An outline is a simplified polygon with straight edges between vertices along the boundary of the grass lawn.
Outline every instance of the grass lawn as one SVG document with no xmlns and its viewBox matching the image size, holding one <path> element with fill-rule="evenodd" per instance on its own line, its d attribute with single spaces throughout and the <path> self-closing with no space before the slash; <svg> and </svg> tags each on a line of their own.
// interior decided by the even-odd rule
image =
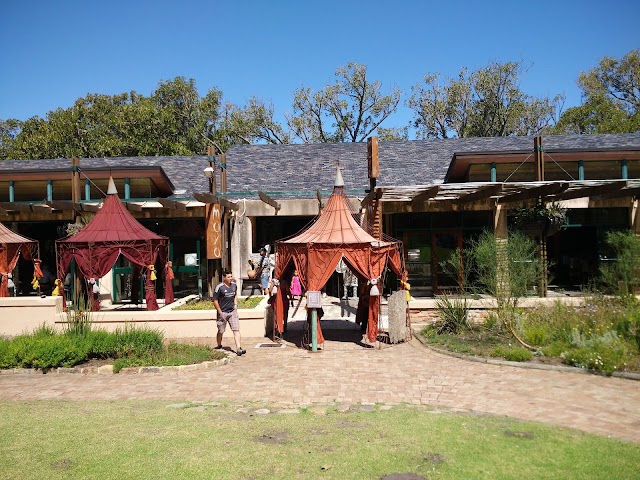
<svg viewBox="0 0 640 480">
<path fill-rule="evenodd" d="M 215 308 L 212 300 L 199 300 L 198 301 L 190 302 L 175 308 L 174 310 L 214 310 Z M 243 298 L 238 298 L 238 309 L 250 309 L 254 308 L 262 301 L 264 297 L 260 296 L 255 296 L 251 297 Z"/>
<path fill-rule="evenodd" d="M 239 405 L 222 404 L 196 408 L 166 408 L 171 402 L 120 401 L 116 402 L 0 402 L 0 470 L 3 479 L 145 478 L 262 479 L 284 478 L 315 479 L 376 479 L 392 473 L 414 473 L 432 479 L 505 479 L 524 478 L 547 479 L 637 479 L 640 462 L 640 445 L 553 427 L 497 417 L 454 414 L 404 406 L 385 411 L 380 410 L 339 413 L 328 406 L 324 416 L 308 409 L 296 414 L 250 415 L 259 405 L 253 405 L 249 413 L 238 413 Z"/>
</svg>

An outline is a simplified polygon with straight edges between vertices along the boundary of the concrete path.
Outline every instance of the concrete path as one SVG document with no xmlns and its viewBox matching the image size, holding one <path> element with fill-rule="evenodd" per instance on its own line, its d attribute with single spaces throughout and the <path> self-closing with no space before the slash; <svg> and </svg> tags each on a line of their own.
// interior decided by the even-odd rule
<svg viewBox="0 0 640 480">
<path fill-rule="evenodd" d="M 464 411 L 506 416 L 558 425 L 640 443 L 640 382 L 582 374 L 536 370 L 471 362 L 433 352 L 416 341 L 379 350 L 364 347 L 353 341 L 358 333 L 347 329 L 328 337 L 324 352 L 313 353 L 296 348 L 255 348 L 256 343 L 265 339 L 248 339 L 243 343 L 248 353 L 229 364 L 212 369 L 178 373 L 114 375 L 34 374 L 0 374 L 0 400 L 105 400 L 154 399 L 186 401 L 265 401 L 277 406 L 301 405 L 316 403 L 374 402 L 419 404 Z"/>
</svg>

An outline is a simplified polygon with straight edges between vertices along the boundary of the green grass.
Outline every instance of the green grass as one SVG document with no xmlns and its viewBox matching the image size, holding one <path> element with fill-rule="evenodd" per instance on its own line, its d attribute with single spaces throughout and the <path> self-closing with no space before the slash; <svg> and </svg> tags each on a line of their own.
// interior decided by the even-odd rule
<svg viewBox="0 0 640 480">
<path fill-rule="evenodd" d="M 190 302 L 176 308 L 173 310 L 214 310 L 215 308 L 212 300 L 200 300 L 198 301 Z M 264 297 L 258 296 L 254 296 L 246 298 L 238 298 L 238 309 L 250 309 L 254 308 L 262 301 Z"/>
<path fill-rule="evenodd" d="M 117 373 L 123 368 L 130 367 L 153 366 L 165 366 L 186 365 L 200 363 L 205 361 L 221 359 L 226 357 L 225 353 L 213 349 L 206 345 L 189 345 L 172 342 L 156 351 L 149 352 L 148 354 L 140 356 L 130 356 L 119 358 L 114 361 L 114 372 Z"/>
<path fill-rule="evenodd" d="M 414 473 L 432 479 L 505 479 L 524 478 L 547 479 L 637 479 L 640 451 L 639 445 L 569 430 L 497 417 L 461 415 L 440 412 L 436 415 L 423 408 L 395 407 L 389 411 L 339 413 L 329 410 L 327 415 L 317 415 L 308 411 L 297 414 L 250 415 L 237 413 L 237 405 L 212 406 L 203 411 L 167 408 L 168 402 L 123 401 L 115 402 L 72 402 L 39 401 L 35 402 L 0 402 L 0 469 L 3 479 L 130 479 L 268 479 L 281 478 L 304 479 L 376 479 L 391 473 Z"/>
</svg>

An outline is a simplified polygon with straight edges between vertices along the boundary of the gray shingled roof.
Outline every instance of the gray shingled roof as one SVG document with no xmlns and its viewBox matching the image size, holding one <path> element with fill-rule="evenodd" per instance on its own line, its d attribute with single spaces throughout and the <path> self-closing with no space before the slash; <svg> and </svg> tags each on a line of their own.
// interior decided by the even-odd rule
<svg viewBox="0 0 640 480">
<path fill-rule="evenodd" d="M 227 153 L 230 190 L 234 192 L 264 190 L 279 191 L 330 190 L 333 184 L 336 160 L 344 166 L 343 174 L 347 190 L 363 191 L 369 187 L 367 175 L 367 143 L 342 143 L 338 144 L 273 145 L 245 145 L 232 147 Z M 454 153 L 471 152 L 516 151 L 529 152 L 533 150 L 533 137 L 487 137 L 436 140 L 379 142 L 380 177 L 377 186 L 396 186 L 441 183 L 444 179 Z M 630 134 L 544 136 L 544 145 L 547 150 L 587 150 L 640 148 L 640 133 Z"/>
<path fill-rule="evenodd" d="M 155 157 L 123 157 L 101 158 L 80 158 L 80 167 L 90 177 L 90 169 L 116 168 L 146 166 L 161 166 L 174 187 L 175 193 L 185 189 L 185 193 L 174 194 L 173 197 L 190 197 L 193 192 L 208 192 L 208 183 L 202 172 L 208 165 L 206 156 L 159 156 Z M 49 169 L 70 169 L 71 165 L 70 159 L 58 158 L 60 159 L 26 160 L 14 160 L 0 161 L 0 177 L 4 171 L 14 170 Z"/>
<path fill-rule="evenodd" d="M 364 190 L 369 187 L 367 175 L 367 143 L 341 143 L 336 144 L 252 145 L 233 146 L 227 153 L 228 189 L 233 197 L 256 197 L 256 191 L 263 190 L 278 198 L 312 196 L 318 188 L 325 192 L 330 191 L 334 182 L 336 162 L 340 162 L 347 191 L 364 194 Z M 436 140 L 379 142 L 380 175 L 378 186 L 422 185 L 442 182 L 454 154 L 468 152 L 533 151 L 533 137 L 490 137 Z M 188 197 L 194 192 L 205 192 L 209 188 L 202 171 L 207 165 L 207 156 L 160 156 L 81 159 L 82 169 L 136 166 L 161 166 L 173 184 L 176 191 L 185 190 L 186 194 L 176 193 L 173 197 Z M 640 149 L 640 133 L 628 134 L 544 136 L 545 150 L 556 150 Z M 69 159 L 49 159 L 51 160 L 0 161 L 0 172 L 16 169 L 70 168 Z"/>
</svg>

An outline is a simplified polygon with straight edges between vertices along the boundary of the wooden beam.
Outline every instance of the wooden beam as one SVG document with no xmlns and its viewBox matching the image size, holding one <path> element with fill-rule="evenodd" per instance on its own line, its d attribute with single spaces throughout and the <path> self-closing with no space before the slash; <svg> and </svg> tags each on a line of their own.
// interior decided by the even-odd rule
<svg viewBox="0 0 640 480">
<path fill-rule="evenodd" d="M 8 202 L 0 202 L 0 208 L 2 208 L 6 210 L 24 212 L 32 212 L 31 205 L 29 204 L 24 203 Z"/>
<path fill-rule="evenodd" d="M 78 206 L 80 211 L 85 212 L 91 212 L 96 213 L 100 210 L 100 206 L 98 205 L 91 204 L 85 203 L 79 203 Z"/>
<path fill-rule="evenodd" d="M 370 201 L 374 200 L 378 200 L 382 198 L 384 191 L 380 188 L 375 188 L 377 189 L 372 189 L 365 197 L 361 202 L 361 208 L 363 208 L 367 206 Z"/>
<path fill-rule="evenodd" d="M 486 199 L 499 194 L 502 190 L 503 184 L 493 184 L 491 185 L 481 186 L 474 192 L 464 195 L 458 197 L 457 203 L 464 204 Z"/>
<path fill-rule="evenodd" d="M 503 196 L 498 199 L 499 203 L 509 203 L 527 200 L 549 195 L 555 195 L 568 189 L 569 185 L 567 182 L 557 182 L 559 183 L 547 184 L 522 190 L 517 193 Z"/>
<path fill-rule="evenodd" d="M 595 197 L 615 193 L 628 185 L 628 181 L 620 181 L 597 186 L 584 186 L 580 188 L 572 190 L 568 190 L 555 195 L 554 200 L 569 200 L 579 198 Z"/>
<path fill-rule="evenodd" d="M 43 212 L 50 213 L 53 209 L 49 205 L 45 204 L 31 204 L 32 211 L 35 212 Z"/>
<path fill-rule="evenodd" d="M 165 208 L 186 211 L 187 209 L 186 205 L 183 203 L 164 198 L 157 198 L 156 200 Z"/>
<path fill-rule="evenodd" d="M 9 214 L 8 210 L 4 209 L 5 208 L 0 208 L 0 216 L 8 216 Z"/>
<path fill-rule="evenodd" d="M 380 173 L 379 168 L 379 158 L 378 137 L 371 137 L 367 140 L 368 154 L 368 177 L 371 179 L 377 179 Z"/>
<path fill-rule="evenodd" d="M 63 211 L 79 211 L 80 209 L 78 204 L 72 201 L 58 200 L 54 200 L 49 202 L 48 200 L 47 205 L 53 209 Z"/>
<path fill-rule="evenodd" d="M 208 193 L 193 193 L 194 198 L 198 201 L 207 204 L 218 204 L 224 207 L 235 211 L 239 211 L 239 207 L 238 203 L 230 201 L 225 198 L 216 196 L 212 194 Z"/>
<path fill-rule="evenodd" d="M 123 202 L 123 204 L 128 210 L 137 212 L 141 212 L 143 209 L 142 205 L 139 205 L 135 203 L 129 202 Z"/>
<path fill-rule="evenodd" d="M 318 200 L 319 206 L 319 210 L 321 210 L 323 206 L 322 202 L 322 198 L 321 193 L 319 189 L 316 190 L 316 195 Z"/>
<path fill-rule="evenodd" d="M 413 204 L 414 204 L 434 198 L 440 190 L 440 185 L 434 185 L 422 191 L 410 199 Z"/>
<path fill-rule="evenodd" d="M 280 204 L 275 200 L 270 197 L 263 192 L 259 191 L 258 194 L 260 199 L 265 203 L 266 203 L 274 208 L 275 208 L 276 212 L 281 208 Z"/>
<path fill-rule="evenodd" d="M 616 192 L 608 194 L 603 197 L 607 198 L 631 197 L 640 198 L 640 187 L 634 187 L 630 188 L 622 189 Z"/>
</svg>

